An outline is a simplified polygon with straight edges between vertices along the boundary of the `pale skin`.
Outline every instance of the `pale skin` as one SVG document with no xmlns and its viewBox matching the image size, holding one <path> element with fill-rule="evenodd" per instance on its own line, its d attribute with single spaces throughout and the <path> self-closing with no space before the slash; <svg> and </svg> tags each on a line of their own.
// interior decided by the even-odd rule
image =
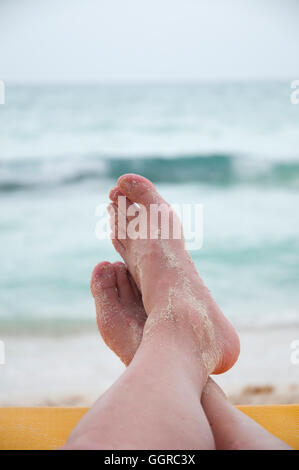
<svg viewBox="0 0 299 470">
<path fill-rule="evenodd" d="M 126 264 L 102 262 L 94 269 L 91 281 L 91 289 L 95 302 L 98 326 L 105 342 L 122 360 L 128 367 L 124 373 L 105 394 L 101 396 L 72 432 L 64 449 L 284 449 L 288 447 L 230 404 L 221 390 L 208 376 L 212 373 L 222 373 L 232 367 L 239 355 L 239 340 L 236 332 L 217 306 L 197 272 L 189 255 L 185 250 L 183 240 L 121 239 L 116 237 L 112 242 Z M 119 196 L 125 196 L 127 208 L 138 203 L 148 207 L 154 203 L 166 203 L 156 191 L 151 182 L 138 175 L 123 175 L 110 193 L 111 203 L 110 210 L 117 209 Z M 116 235 L 127 229 L 131 217 L 112 218 L 112 228 L 116 228 Z"/>
</svg>

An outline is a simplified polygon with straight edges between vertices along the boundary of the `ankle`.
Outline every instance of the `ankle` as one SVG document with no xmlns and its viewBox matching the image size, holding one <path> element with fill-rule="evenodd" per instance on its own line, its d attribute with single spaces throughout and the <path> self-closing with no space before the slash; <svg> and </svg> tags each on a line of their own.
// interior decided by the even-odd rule
<svg viewBox="0 0 299 470">
<path fill-rule="evenodd" d="M 147 320 L 141 344 L 139 348 L 138 353 L 142 361 L 158 362 L 160 366 L 176 371 L 186 376 L 186 380 L 190 379 L 191 383 L 196 384 L 197 391 L 202 389 L 208 378 L 208 371 L 206 367 L 206 362 L 203 357 L 198 346 L 194 332 L 189 327 L 189 325 L 184 325 L 178 321 L 170 319 L 166 320 L 152 316 Z"/>
</svg>

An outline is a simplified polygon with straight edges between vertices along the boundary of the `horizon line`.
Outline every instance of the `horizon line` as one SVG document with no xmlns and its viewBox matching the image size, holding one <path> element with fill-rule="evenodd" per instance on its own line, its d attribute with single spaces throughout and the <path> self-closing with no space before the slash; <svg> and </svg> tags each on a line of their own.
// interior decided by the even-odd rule
<svg viewBox="0 0 299 470">
<path fill-rule="evenodd" d="M 213 78 L 209 79 L 179 79 L 175 80 L 167 79 L 125 79 L 121 80 L 117 79 L 98 80 L 94 79 L 88 80 L 71 80 L 67 79 L 57 80 L 23 80 L 7 79 L 0 77 L 6 86 L 53 86 L 87 86 L 87 85 L 91 86 L 100 85 L 104 86 L 111 85 L 168 85 L 195 85 L 203 84 L 207 85 L 212 84 L 224 84 L 233 83 L 237 84 L 252 83 L 263 83 L 270 82 L 274 83 L 291 82 L 297 79 L 296 77 L 274 78 L 267 77 L 259 78 L 227 78 L 217 79 Z"/>
</svg>

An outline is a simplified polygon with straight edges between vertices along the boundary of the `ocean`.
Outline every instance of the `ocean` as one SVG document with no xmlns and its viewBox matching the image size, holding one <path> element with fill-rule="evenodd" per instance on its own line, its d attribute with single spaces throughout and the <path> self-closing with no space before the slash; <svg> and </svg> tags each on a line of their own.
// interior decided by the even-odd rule
<svg viewBox="0 0 299 470">
<path fill-rule="evenodd" d="M 226 83 L 216 84 L 121 84 L 99 85 L 6 85 L 6 104 L 0 106 L 0 188 L 1 208 L 0 231 L 1 260 L 0 279 L 0 332 L 20 334 L 47 332 L 61 333 L 95 329 L 95 313 L 89 289 L 90 272 L 98 261 L 120 259 L 108 240 L 98 240 L 95 235 L 97 204 L 108 203 L 108 192 L 122 173 L 137 172 L 153 180 L 164 197 L 174 203 L 201 203 L 204 209 L 204 241 L 201 249 L 191 254 L 201 275 L 218 303 L 237 328 L 299 326 L 299 107 L 290 103 L 290 82 Z"/>
</svg>

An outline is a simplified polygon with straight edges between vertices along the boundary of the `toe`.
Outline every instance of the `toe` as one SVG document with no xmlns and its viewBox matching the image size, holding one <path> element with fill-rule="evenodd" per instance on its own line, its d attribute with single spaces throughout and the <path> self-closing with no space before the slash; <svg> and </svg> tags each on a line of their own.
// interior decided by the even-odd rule
<svg viewBox="0 0 299 470">
<path fill-rule="evenodd" d="M 117 289 L 117 281 L 116 274 L 114 268 L 112 264 L 108 262 L 100 262 L 94 269 L 92 274 L 91 281 L 90 285 L 92 294 L 95 300 L 97 306 L 100 308 L 110 303 L 111 305 L 115 304 L 119 304 L 119 301 Z"/>
<path fill-rule="evenodd" d="M 133 174 L 127 174 L 120 177 L 118 181 L 118 186 L 121 192 L 126 195 L 128 199 L 133 202 L 147 206 L 156 203 L 160 204 L 165 202 L 161 196 L 157 192 L 154 186 L 150 181 L 143 177 L 139 175 Z"/>
<path fill-rule="evenodd" d="M 129 221 L 136 216 L 136 215 L 139 211 L 139 207 L 135 204 L 125 196 L 123 192 L 121 192 L 119 188 L 115 186 L 110 192 L 109 196 L 113 203 L 117 209 L 118 210 L 125 215 L 128 220 Z"/>
<path fill-rule="evenodd" d="M 127 233 L 127 222 L 128 222 L 125 216 L 125 214 L 121 213 L 118 212 L 118 207 L 115 203 L 111 203 L 107 208 L 110 217 L 109 220 L 109 224 L 112 232 L 113 238 L 116 238 L 125 241 L 127 237 L 126 235 Z"/>
<path fill-rule="evenodd" d="M 113 202 L 117 203 L 118 198 L 122 196 L 125 196 L 124 193 L 121 192 L 118 186 L 116 186 L 110 190 L 109 197 Z"/>
<path fill-rule="evenodd" d="M 129 277 L 128 271 L 125 264 L 121 262 L 117 262 L 113 264 L 115 271 L 116 275 L 118 292 L 119 296 L 120 302 L 126 306 L 128 306 L 134 303 L 136 299 L 135 293 L 133 291 L 131 283 Z"/>
</svg>

